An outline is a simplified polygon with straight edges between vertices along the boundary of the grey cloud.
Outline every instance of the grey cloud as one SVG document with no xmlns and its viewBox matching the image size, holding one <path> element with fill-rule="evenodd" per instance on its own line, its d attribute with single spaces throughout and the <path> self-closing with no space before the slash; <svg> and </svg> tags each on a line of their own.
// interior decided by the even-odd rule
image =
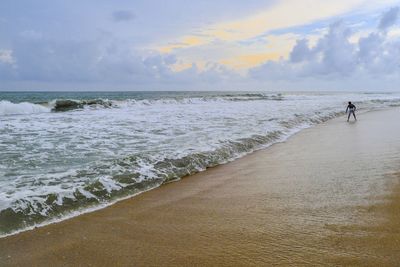
<svg viewBox="0 0 400 267">
<path fill-rule="evenodd" d="M 400 74 L 400 40 L 396 39 L 395 40 L 391 40 L 385 35 L 377 33 L 371 33 L 370 35 L 364 38 L 361 38 L 358 44 L 358 48 L 357 58 L 359 61 L 359 66 L 362 70 L 367 71 L 370 75 L 375 76 L 382 76 L 396 74 Z"/>
<path fill-rule="evenodd" d="M 90 71 L 92 62 L 95 60 L 95 52 L 91 43 L 87 42 L 66 42 L 47 40 L 29 40 L 21 39 L 14 43 L 14 54 L 17 63 L 16 68 L 17 76 L 19 80 L 54 81 L 67 81 L 72 80 L 83 81 L 92 79 L 92 74 Z"/>
<path fill-rule="evenodd" d="M 347 75 L 352 71 L 353 63 L 351 59 L 354 53 L 354 48 L 348 39 L 351 33 L 349 29 L 345 27 L 344 22 L 340 21 L 331 25 L 328 32 L 324 37 L 320 39 L 315 47 L 309 47 L 308 40 L 305 39 L 297 41 L 290 54 L 289 58 L 291 63 L 297 64 L 295 63 L 304 64 L 300 74 L 307 75 L 309 72 L 321 75 L 326 74 L 339 73 L 343 75 Z"/>
<path fill-rule="evenodd" d="M 342 22 L 338 22 L 331 25 L 327 34 L 318 40 L 315 46 L 311 47 L 306 39 L 298 40 L 291 52 L 288 60 L 282 60 L 278 62 L 269 61 L 262 65 L 251 69 L 249 73 L 250 77 L 260 80 L 297 80 L 307 78 L 317 78 L 326 80 L 337 79 L 341 79 L 358 76 L 373 77 L 378 77 L 382 78 L 387 76 L 400 74 L 400 40 L 396 39 L 392 39 L 379 29 L 365 37 L 359 39 L 357 43 L 351 43 L 348 38 L 353 34 L 350 29 Z"/>
<path fill-rule="evenodd" d="M 351 33 L 349 29 L 345 27 L 344 22 L 339 22 L 332 25 L 327 35 L 319 41 L 316 47 L 315 52 L 320 60 L 315 58 L 312 62 L 317 63 L 320 74 L 338 73 L 342 75 L 347 75 L 351 73 L 354 69 L 355 62 L 351 59 L 354 57 L 354 45 L 350 43 L 348 39 Z"/>
<path fill-rule="evenodd" d="M 233 78 L 238 75 L 218 64 L 208 64 L 205 70 L 201 70 L 194 65 L 190 68 L 180 72 L 174 72 L 170 66 L 177 62 L 176 56 L 170 54 L 166 55 L 153 51 L 139 51 L 132 49 L 132 43 L 118 40 L 72 41 L 60 41 L 48 39 L 20 38 L 13 44 L 13 56 L 16 62 L 14 66 L 0 62 L 0 78 L 4 81 L 29 81 L 53 83 L 82 83 L 86 84 L 93 83 L 140 84 L 145 86 L 150 84 L 177 83 L 189 84 L 194 82 L 205 83 L 215 83 Z M 1 58 L 10 57 L 10 52 L 2 52 Z"/>
<path fill-rule="evenodd" d="M 135 15 L 132 11 L 128 10 L 121 10 L 113 12 L 112 16 L 113 20 L 117 22 L 128 21 L 135 19 Z"/>
<path fill-rule="evenodd" d="M 299 39 L 301 40 L 297 40 L 296 44 L 290 54 L 290 61 L 294 63 L 303 61 L 312 56 L 313 54 L 309 47 L 307 39 Z"/>
<path fill-rule="evenodd" d="M 89 82 L 105 80 L 122 79 L 127 80 L 137 77 L 142 77 L 146 67 L 142 62 L 142 58 L 134 53 L 126 46 L 122 44 L 106 43 L 98 41 L 63 41 L 44 39 L 31 39 L 21 38 L 13 43 L 13 56 L 16 62 L 15 67 L 14 74 L 8 76 L 9 81 L 13 79 L 23 81 L 67 82 Z M 4 79 L 8 78 L 3 76 Z"/>
<path fill-rule="evenodd" d="M 9 78 L 11 77 L 12 79 L 15 75 L 15 60 L 13 57 L 13 51 L 11 50 L 5 50 L 0 49 L 0 79 Z"/>
<path fill-rule="evenodd" d="M 393 7 L 384 13 L 379 23 L 379 24 L 378 28 L 381 30 L 385 30 L 395 24 L 398 18 L 399 14 L 399 7 Z"/>
</svg>

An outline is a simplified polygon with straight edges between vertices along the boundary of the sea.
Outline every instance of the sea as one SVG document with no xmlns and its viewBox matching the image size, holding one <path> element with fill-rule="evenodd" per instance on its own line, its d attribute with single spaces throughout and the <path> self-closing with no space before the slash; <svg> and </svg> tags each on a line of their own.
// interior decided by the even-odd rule
<svg viewBox="0 0 400 267">
<path fill-rule="evenodd" d="M 118 201 L 158 187 L 165 183 L 178 181 L 184 177 L 234 160 L 278 142 L 283 142 L 298 131 L 343 115 L 349 100 L 356 105 L 360 121 L 364 112 L 400 105 L 400 93 L 280 92 L 0 92 L 0 237 L 6 236 L 105 207 Z"/>
</svg>

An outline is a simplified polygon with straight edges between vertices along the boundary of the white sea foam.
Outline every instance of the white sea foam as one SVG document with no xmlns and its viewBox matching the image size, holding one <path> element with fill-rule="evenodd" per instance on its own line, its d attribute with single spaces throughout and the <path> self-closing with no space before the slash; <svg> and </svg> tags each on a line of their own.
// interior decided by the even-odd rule
<svg viewBox="0 0 400 267">
<path fill-rule="evenodd" d="M 9 115 L 28 114 L 39 113 L 50 112 L 51 110 L 50 108 L 37 104 L 35 104 L 27 102 L 17 103 L 13 103 L 9 101 L 2 100 L 1 102 L 0 100 L 0 116 L 3 115 Z"/>
</svg>

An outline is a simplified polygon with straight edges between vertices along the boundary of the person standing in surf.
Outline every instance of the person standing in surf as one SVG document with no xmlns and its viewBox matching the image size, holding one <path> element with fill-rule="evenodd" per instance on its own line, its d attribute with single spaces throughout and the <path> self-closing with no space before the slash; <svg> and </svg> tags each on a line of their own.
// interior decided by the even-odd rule
<svg viewBox="0 0 400 267">
<path fill-rule="evenodd" d="M 355 114 L 356 106 L 349 101 L 348 104 L 347 108 L 346 109 L 346 114 L 348 111 L 348 116 L 347 123 L 349 120 L 352 113 L 354 118 L 357 121 L 356 115 Z"/>
</svg>

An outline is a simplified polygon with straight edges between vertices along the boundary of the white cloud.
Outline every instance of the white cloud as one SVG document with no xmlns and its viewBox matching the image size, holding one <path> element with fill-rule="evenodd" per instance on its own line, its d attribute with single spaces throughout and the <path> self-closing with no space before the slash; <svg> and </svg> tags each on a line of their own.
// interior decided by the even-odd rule
<svg viewBox="0 0 400 267">
<path fill-rule="evenodd" d="M 13 57 L 13 52 L 12 50 L 0 49 L 0 64 L 2 63 L 6 64 L 10 64 L 11 65 L 15 64 L 15 59 Z"/>
</svg>

